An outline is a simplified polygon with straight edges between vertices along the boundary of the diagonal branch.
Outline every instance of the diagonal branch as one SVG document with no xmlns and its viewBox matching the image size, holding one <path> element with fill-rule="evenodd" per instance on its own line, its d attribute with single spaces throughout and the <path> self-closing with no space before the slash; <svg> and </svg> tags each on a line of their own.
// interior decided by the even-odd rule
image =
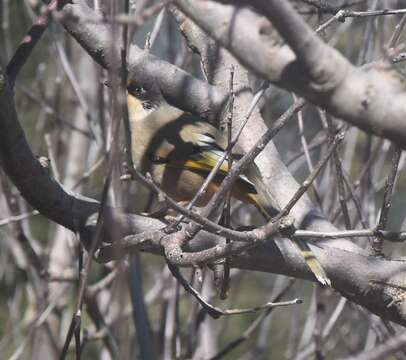
<svg viewBox="0 0 406 360">
<path fill-rule="evenodd" d="M 52 220 L 74 231 L 84 224 L 87 216 L 97 212 L 98 207 L 97 203 L 89 199 L 87 200 L 82 199 L 75 195 L 67 193 L 58 183 L 49 176 L 49 169 L 45 168 L 41 164 L 31 151 L 28 144 L 18 119 L 14 104 L 13 93 L 5 74 L 0 68 L 0 162 L 7 174 L 20 191 L 25 199 L 34 207 L 47 217 Z"/>
<path fill-rule="evenodd" d="M 13 87 L 17 76 L 20 71 L 26 62 L 32 51 L 40 39 L 50 23 L 51 13 L 56 10 L 57 4 L 57 0 L 52 0 L 46 7 L 44 13 L 40 15 L 36 21 L 31 27 L 21 42 L 7 66 L 7 73 L 11 87 Z"/>
<path fill-rule="evenodd" d="M 244 65 L 260 76 L 288 90 L 293 91 L 313 103 L 320 106 L 332 114 L 368 132 L 388 138 L 404 148 L 406 143 L 406 96 L 405 87 L 401 78 L 388 64 L 383 63 L 358 69 L 333 48 L 324 43 L 295 11 L 288 1 L 271 0 L 249 1 L 239 1 L 238 4 L 249 5 L 266 16 L 267 20 L 245 7 L 219 4 L 213 1 L 195 2 L 188 0 L 176 0 L 177 6 L 204 30 L 225 47 Z M 274 27 L 288 44 L 284 46 L 275 33 Z M 242 37 L 240 29 L 250 29 Z"/>
<path fill-rule="evenodd" d="M 154 82 L 160 89 L 167 100 L 174 105 L 187 111 L 196 113 L 205 118 L 214 119 L 216 115 L 227 102 L 228 93 L 217 87 L 211 86 L 205 82 L 192 76 L 179 68 L 168 63 L 132 44 L 129 54 L 128 72 L 128 82 L 147 83 Z M 65 28 L 88 53 L 96 62 L 106 69 L 114 67 L 113 58 L 119 58 L 119 45 L 112 42 L 110 25 L 106 23 L 100 14 L 96 14 L 85 2 L 75 0 L 61 8 L 61 22 Z"/>
</svg>

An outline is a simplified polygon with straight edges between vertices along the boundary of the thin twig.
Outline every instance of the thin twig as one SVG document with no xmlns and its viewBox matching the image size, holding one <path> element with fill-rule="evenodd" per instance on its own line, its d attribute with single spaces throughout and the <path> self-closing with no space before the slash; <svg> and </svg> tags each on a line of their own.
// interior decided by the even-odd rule
<svg viewBox="0 0 406 360">
<path fill-rule="evenodd" d="M 81 358 L 81 352 L 82 348 L 81 343 L 81 321 L 82 305 L 78 310 L 77 318 L 76 318 L 74 331 L 75 345 L 76 360 L 80 360 Z M 78 250 L 78 269 L 79 279 L 78 283 L 82 282 L 83 272 L 83 263 L 84 251 L 83 246 L 81 242 L 78 242 L 77 246 Z"/>
<path fill-rule="evenodd" d="M 337 185 L 339 201 L 344 218 L 344 223 L 347 230 L 351 228 L 351 224 L 348 207 L 347 208 L 346 195 L 344 185 L 344 179 L 342 165 L 339 157 L 339 153 L 336 148 L 333 154 L 333 159 L 335 170 L 336 177 L 337 181 Z M 330 140 L 332 143 L 334 136 L 334 127 L 333 122 L 330 116 L 329 116 L 324 112 L 319 109 L 319 113 L 322 118 L 325 118 L 328 129 Z"/>
<path fill-rule="evenodd" d="M 345 358 L 345 360 L 378 360 L 386 358 L 389 355 L 394 354 L 398 351 L 404 349 L 406 344 L 406 332 L 403 331 L 388 339 L 383 343 L 376 346 L 372 349 L 368 351 L 365 351 L 357 355 Z"/>
<path fill-rule="evenodd" d="M 392 201 L 393 189 L 395 184 L 396 178 L 398 171 L 398 167 L 400 158 L 402 151 L 399 147 L 396 147 L 393 157 L 392 156 L 391 170 L 389 174 L 385 185 L 384 196 L 379 219 L 376 229 L 380 231 L 385 229 L 387 224 L 389 211 L 391 206 Z M 375 237 L 372 244 L 372 250 L 375 256 L 383 256 L 383 238 L 377 234 L 378 236 Z"/>
<path fill-rule="evenodd" d="M 88 253 L 88 255 L 83 270 L 83 275 L 79 283 L 78 297 L 76 302 L 75 309 L 67 335 L 60 355 L 60 359 L 63 360 L 66 358 L 70 343 L 74 334 L 81 323 L 81 310 L 84 298 L 86 286 L 90 271 L 94 254 L 99 245 L 103 228 L 103 222 L 111 181 L 111 176 L 115 162 L 118 157 L 118 146 L 113 145 L 117 143 L 113 140 L 118 138 L 121 122 L 119 118 L 115 118 L 114 111 L 113 113 L 114 125 L 112 131 L 113 133 L 110 139 L 110 150 L 107 156 L 107 173 L 103 188 L 99 210 L 97 218 L 97 222 L 95 230 Z M 113 104 L 114 106 L 115 97 L 113 97 Z"/>
<path fill-rule="evenodd" d="M 395 29 L 388 43 L 388 48 L 390 49 L 395 47 L 401 35 L 403 29 L 406 24 L 406 14 L 404 14 L 399 22 L 395 27 Z"/>
<path fill-rule="evenodd" d="M 229 88 L 230 94 L 229 109 L 228 113 L 226 126 L 227 142 L 228 149 L 232 140 L 232 126 L 234 106 L 235 95 L 234 90 L 234 67 L 232 64 L 230 71 L 230 79 Z M 222 281 L 220 285 L 220 299 L 227 299 L 227 293 L 230 287 L 230 260 L 227 256 L 224 263 Z M 230 227 L 231 219 L 231 191 L 229 190 L 227 194 L 226 199 L 224 206 L 222 217 L 225 227 Z M 233 160 L 230 155 L 228 158 L 228 169 L 232 169 Z M 226 237 L 226 244 L 230 243 L 230 239 Z"/>
<path fill-rule="evenodd" d="M 12 88 L 20 71 L 26 62 L 34 48 L 40 39 L 47 28 L 50 22 L 51 17 L 51 13 L 56 10 L 58 0 L 52 0 L 46 7 L 44 13 L 40 15 L 27 33 L 12 57 L 7 66 L 7 74 L 9 79 L 9 83 Z"/>
<path fill-rule="evenodd" d="M 87 137 L 92 140 L 96 139 L 93 134 L 87 130 L 82 129 L 73 124 L 66 119 L 49 104 L 46 99 L 41 98 L 33 92 L 28 90 L 24 87 L 18 86 L 18 89 L 22 91 L 29 99 L 39 104 L 42 108 L 41 110 L 47 115 L 51 115 L 55 119 L 57 124 L 67 128 L 73 131 L 76 131 Z"/>
<path fill-rule="evenodd" d="M 361 229 L 359 230 L 347 230 L 331 232 L 322 232 L 303 230 L 296 230 L 292 236 L 294 238 L 308 238 L 331 239 L 347 238 L 360 237 L 368 237 L 377 236 L 381 237 L 386 240 L 392 242 L 402 242 L 406 241 L 406 232 L 396 232 L 384 230 L 370 229 Z"/>
<path fill-rule="evenodd" d="M 368 173 L 369 170 L 381 149 L 382 141 L 379 141 L 375 148 L 370 152 L 369 156 L 355 182 L 354 181 L 354 186 L 352 186 L 349 179 L 347 174 L 343 173 L 344 177 L 344 180 L 349 191 L 349 195 L 347 196 L 346 200 L 347 202 L 351 197 L 358 213 L 361 223 L 364 228 L 368 228 L 368 225 L 362 214 L 362 205 L 355 192 L 357 188 L 359 188 L 363 180 Z M 334 221 L 339 214 L 341 210 L 341 206 L 338 207 L 333 213 L 331 217 Z"/>
<path fill-rule="evenodd" d="M 168 261 L 168 266 L 173 275 L 177 279 L 187 292 L 191 293 L 195 297 L 210 316 L 216 319 L 222 316 L 231 315 L 236 315 L 248 313 L 254 313 L 261 310 L 273 308 L 283 306 L 288 306 L 302 303 L 302 299 L 295 299 L 290 301 L 280 302 L 270 302 L 254 307 L 250 308 L 238 309 L 228 309 L 224 310 L 209 303 L 201 296 L 199 292 L 190 285 L 182 275 L 177 267 L 172 265 Z"/>
<path fill-rule="evenodd" d="M 80 106 L 84 113 L 89 123 L 90 123 L 92 118 L 89 105 L 84 94 L 82 89 L 72 68 L 72 66 L 68 59 L 66 52 L 59 39 L 55 39 L 55 44 L 62 66 L 76 96 L 79 102 Z M 93 130 L 89 127 L 90 132 Z M 92 134 L 95 139 L 96 137 Z"/>
<path fill-rule="evenodd" d="M 7 218 L 0 220 L 0 228 L 7 225 L 12 224 L 16 222 L 19 222 L 26 219 L 39 214 L 39 211 L 37 210 L 33 210 L 33 211 L 26 213 L 21 214 L 19 215 L 11 216 Z"/>
<path fill-rule="evenodd" d="M 345 7 L 351 7 L 364 1 L 366 0 L 347 1 L 345 2 L 339 6 L 331 5 L 328 1 L 324 0 L 300 0 L 303 2 L 311 6 L 312 6 L 316 7 L 318 11 L 327 12 L 333 14 L 335 14 Z"/>
<path fill-rule="evenodd" d="M 209 360 L 215 360 L 224 358 L 227 354 L 243 343 L 244 341 L 248 340 L 263 322 L 271 313 L 274 308 L 270 307 L 265 312 L 258 316 L 242 334 L 237 338 L 228 344 Z M 288 291 L 292 286 L 296 280 L 290 280 L 282 290 L 276 295 L 272 301 L 274 303 L 279 302 L 281 298 L 285 296 Z"/>
<path fill-rule="evenodd" d="M 37 314 L 27 327 L 28 328 L 28 332 L 27 336 L 23 339 L 19 341 L 20 345 L 17 348 L 13 355 L 9 357 L 9 360 L 16 360 L 20 358 L 26 346 L 30 340 L 35 334 L 35 330 L 44 324 L 47 319 L 57 305 L 60 299 L 64 292 L 69 288 L 66 284 L 59 289 L 59 291 L 54 294 L 52 298 L 48 300 L 48 304 L 42 311 Z"/>
<path fill-rule="evenodd" d="M 326 136 L 322 136 L 316 135 L 310 142 L 308 147 L 308 151 L 311 152 L 317 149 L 321 146 L 327 143 L 328 139 L 328 137 Z M 289 166 L 293 163 L 305 155 L 304 151 L 305 150 L 301 149 L 300 150 L 295 152 L 291 154 L 289 154 L 289 156 L 285 162 L 286 166 L 290 167 Z"/>
<path fill-rule="evenodd" d="M 275 219 L 279 219 L 289 214 L 290 211 L 297 202 L 301 197 L 308 189 L 311 185 L 321 170 L 330 158 L 332 154 L 336 148 L 341 142 L 343 140 L 344 134 L 342 131 L 341 133 L 337 134 L 334 139 L 329 149 L 322 159 L 318 163 L 314 169 L 309 175 L 296 192 L 292 198 L 287 204 L 279 213 Z"/>
<path fill-rule="evenodd" d="M 149 49 L 153 48 L 154 45 L 158 36 L 159 32 L 162 27 L 163 21 L 165 17 L 166 9 L 166 7 L 163 7 L 159 13 L 156 19 L 153 29 L 152 29 L 149 41 Z"/>
<path fill-rule="evenodd" d="M 300 110 L 297 117 L 298 119 L 298 126 L 300 138 L 305 156 L 305 157 L 309 172 L 311 173 L 314 169 L 312 160 L 310 156 L 308 148 L 308 144 L 304 133 L 303 118 L 303 112 L 304 111 Z M 315 198 L 320 208 L 321 210 L 322 208 L 322 204 L 320 196 L 317 190 L 318 189 L 318 185 L 316 179 L 315 179 L 312 185 L 313 193 L 314 191 Z M 297 98 L 294 94 L 294 98 L 296 102 Z"/>
</svg>

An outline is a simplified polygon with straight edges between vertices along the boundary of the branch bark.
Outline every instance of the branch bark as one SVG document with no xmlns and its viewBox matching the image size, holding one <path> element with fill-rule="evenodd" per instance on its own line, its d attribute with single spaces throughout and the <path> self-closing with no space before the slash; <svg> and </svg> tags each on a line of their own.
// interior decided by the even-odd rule
<svg viewBox="0 0 406 360">
<path fill-rule="evenodd" d="M 403 79 L 391 66 L 388 61 L 361 68 L 355 67 L 336 50 L 324 43 L 295 11 L 288 1 L 268 0 L 254 1 L 239 1 L 237 5 L 222 5 L 213 1 L 197 2 L 186 0 L 176 0 L 177 6 L 211 36 L 218 41 L 226 48 L 245 66 L 260 76 L 288 90 L 293 91 L 316 105 L 320 106 L 332 114 L 368 132 L 385 137 L 395 142 L 402 148 L 406 148 L 406 93 Z M 265 17 L 259 15 L 241 4 L 251 6 Z M 285 46 L 274 30 L 275 28 L 286 42 Z M 251 29 L 242 33 L 241 29 Z"/>
<path fill-rule="evenodd" d="M 209 85 L 205 82 L 196 78 L 179 68 L 168 63 L 141 49 L 133 44 L 130 49 L 128 63 L 128 83 L 144 84 L 153 83 L 159 87 L 164 97 L 172 104 L 186 111 L 199 114 L 203 118 L 213 120 L 227 101 L 228 93 L 217 87 Z M 110 26 L 105 22 L 101 14 L 98 14 L 82 1 L 74 0 L 71 4 L 67 4 L 61 9 L 60 20 L 65 28 L 88 53 L 91 57 L 105 69 L 113 69 L 112 59 L 119 58 L 119 46 L 112 41 Z"/>
</svg>

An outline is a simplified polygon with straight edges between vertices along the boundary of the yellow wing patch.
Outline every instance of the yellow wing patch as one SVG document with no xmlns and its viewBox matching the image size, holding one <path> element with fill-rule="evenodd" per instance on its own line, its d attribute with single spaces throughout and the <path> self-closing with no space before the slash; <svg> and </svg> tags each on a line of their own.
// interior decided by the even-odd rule
<svg viewBox="0 0 406 360">
<path fill-rule="evenodd" d="M 188 160 L 183 164 L 184 169 L 185 168 L 187 168 L 193 170 L 199 170 L 203 171 L 210 172 L 214 166 L 209 163 L 204 161 Z"/>
<path fill-rule="evenodd" d="M 221 156 L 218 155 L 214 153 L 210 153 L 205 151 L 200 154 L 202 157 L 202 159 L 198 161 L 210 167 L 210 169 L 214 167 L 217 163 Z M 229 168 L 228 163 L 226 158 L 221 165 L 219 170 L 222 172 L 227 174 L 229 172 Z"/>
</svg>

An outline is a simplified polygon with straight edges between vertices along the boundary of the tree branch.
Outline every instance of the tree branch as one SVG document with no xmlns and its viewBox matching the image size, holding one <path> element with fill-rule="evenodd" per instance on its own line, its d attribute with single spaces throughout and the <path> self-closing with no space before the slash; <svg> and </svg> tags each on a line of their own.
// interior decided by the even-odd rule
<svg viewBox="0 0 406 360">
<path fill-rule="evenodd" d="M 13 100 L 13 95 L 3 70 L 0 79 L 0 157 L 2 165 L 25 199 L 33 206 L 50 219 L 74 231 L 78 232 L 83 243 L 88 245 L 94 234 L 99 206 L 97 202 L 68 193 L 51 178 L 47 169 L 43 168 L 32 153 L 19 123 Z M 356 245 L 352 247 L 347 243 L 342 247 L 355 250 L 351 251 L 336 247 L 343 243 L 328 241 L 311 245 L 312 250 L 328 273 L 335 288 L 345 296 L 384 318 L 406 325 L 405 271 L 406 265 L 402 262 L 391 261 L 366 257 Z M 231 258 L 231 266 L 251 270 L 273 272 L 308 279 L 314 278 L 301 256 L 290 242 L 280 239 Z M 103 230 L 103 241 L 113 242 L 112 229 L 121 228 L 123 236 L 142 232 L 148 230 L 161 229 L 163 225 L 159 221 L 132 215 L 116 213 L 113 209 L 106 209 Z M 215 246 L 219 241 L 217 236 L 202 232 L 186 244 L 184 251 L 195 252 Z M 273 178 L 277 184 L 285 184 L 281 189 L 286 190 L 287 183 L 292 184 L 291 176 L 285 170 L 280 173 L 276 172 Z M 161 243 L 152 243 L 144 250 L 162 254 L 163 249 Z M 88 40 L 98 36 L 99 28 L 89 29 Z M 333 227 L 323 219 L 318 224 L 321 230 Z M 93 56 L 101 56 L 102 61 L 106 53 L 100 46 Z M 301 221 L 307 219 L 298 212 L 293 215 Z M 279 196 L 289 199 L 293 189 Z M 308 214 L 309 208 L 303 205 L 301 212 Z M 195 93 L 191 97 L 196 96 L 196 102 L 199 98 Z M 203 81 L 200 86 L 207 86 Z"/>
<path fill-rule="evenodd" d="M 385 137 L 397 143 L 400 147 L 405 148 L 406 140 L 406 92 L 402 79 L 389 65 L 384 63 L 362 68 L 356 68 L 337 51 L 321 41 L 313 31 L 294 10 L 288 1 L 271 0 L 249 1 L 239 1 L 238 4 L 248 4 L 267 17 L 265 19 L 247 8 L 239 6 L 223 5 L 211 1 L 197 2 L 186 0 L 176 0 L 177 6 L 204 30 L 225 47 L 244 65 L 260 76 L 286 89 L 294 92 L 338 117 L 368 132 Z M 273 29 L 276 28 L 288 45 L 283 45 Z M 250 29 L 242 37 L 240 29 Z"/>
<path fill-rule="evenodd" d="M 145 83 L 153 83 L 157 85 L 166 99 L 175 106 L 187 111 L 198 114 L 202 117 L 213 120 L 228 100 L 228 93 L 217 87 L 211 86 L 205 82 L 194 77 L 177 67 L 156 57 L 148 52 L 144 51 L 135 45 L 131 45 L 128 62 L 128 83 L 141 85 Z M 61 22 L 65 28 L 88 53 L 98 63 L 107 70 L 113 67 L 112 58 L 118 58 L 119 48 L 118 44 L 113 44 L 111 36 L 111 27 L 105 23 L 101 15 L 96 13 L 82 1 L 76 1 L 65 5 L 61 10 Z M 112 52 L 117 53 L 114 57 Z"/>
</svg>

